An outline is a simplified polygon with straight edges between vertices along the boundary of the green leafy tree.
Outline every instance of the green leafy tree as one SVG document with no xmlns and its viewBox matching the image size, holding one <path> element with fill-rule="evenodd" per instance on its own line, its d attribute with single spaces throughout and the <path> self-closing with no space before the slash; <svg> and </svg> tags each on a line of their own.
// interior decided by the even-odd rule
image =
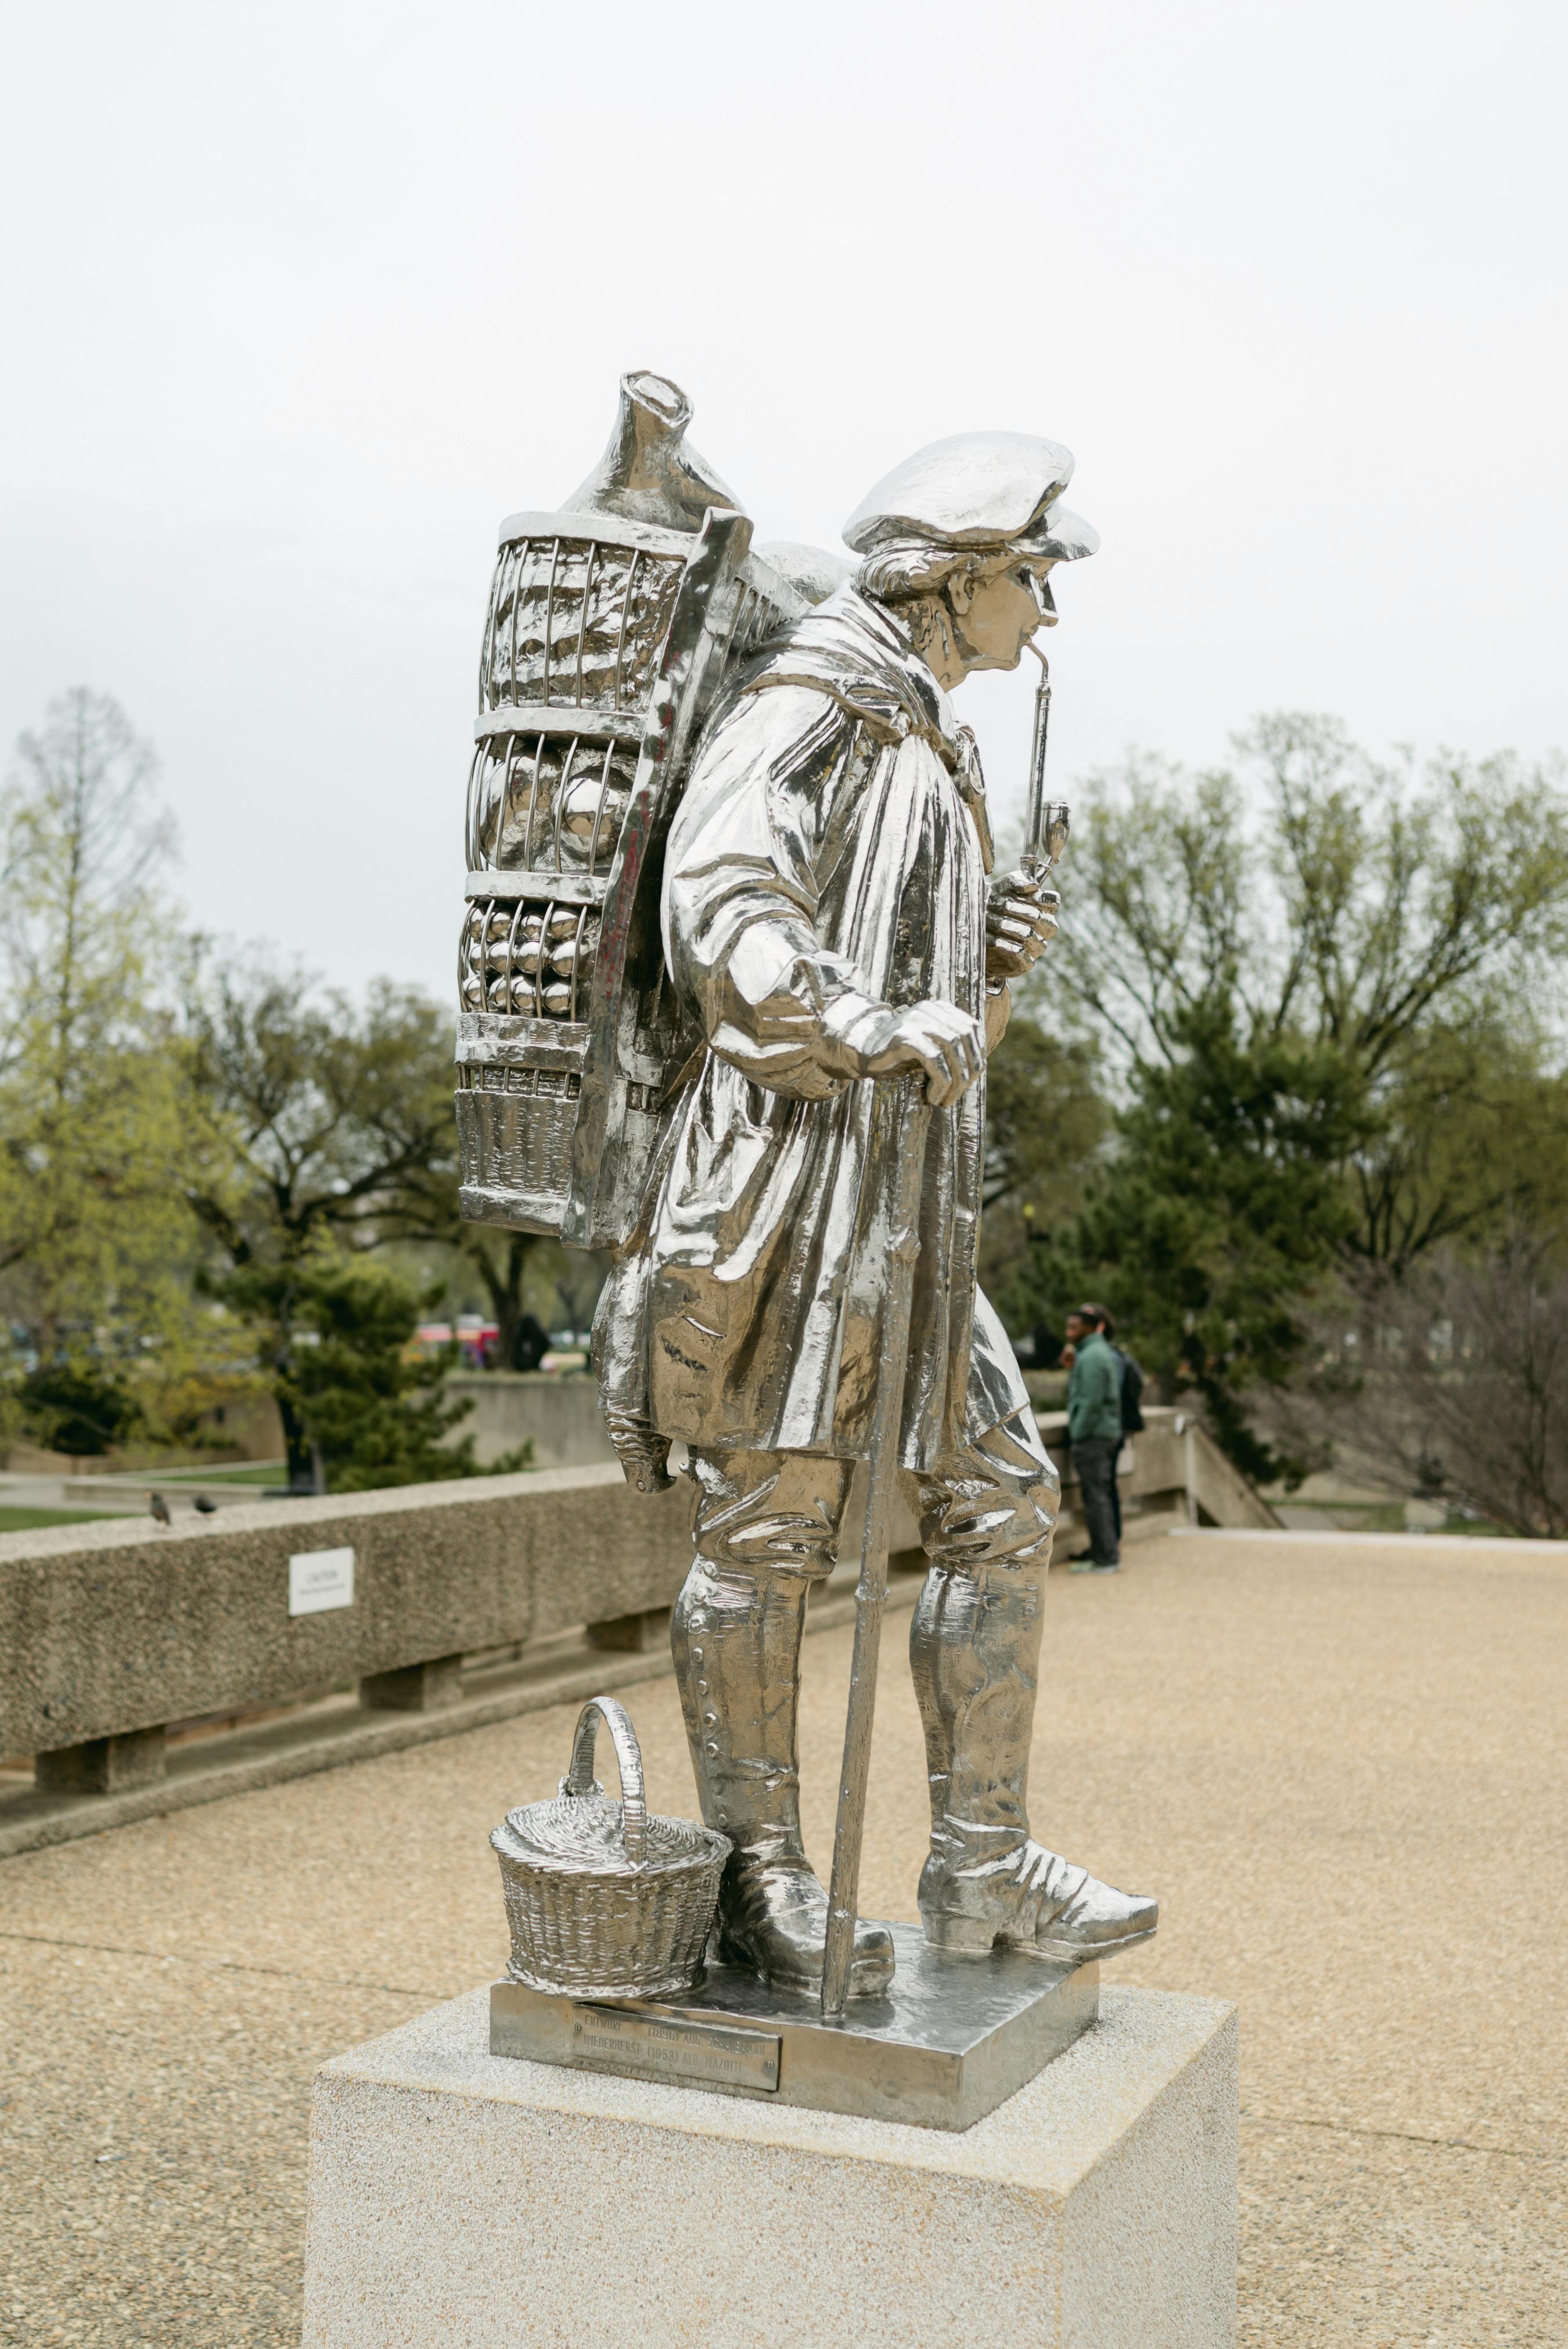
<svg viewBox="0 0 1568 2349">
<path fill-rule="evenodd" d="M 987 1071 L 986 1146 L 980 1272 L 985 1288 L 1009 1328 L 1027 1331 L 1040 1319 L 1044 1299 L 1039 1278 L 1039 1250 L 1082 1203 L 1086 1183 L 1102 1156 L 1113 1112 L 1099 1082 L 1099 1054 L 1091 1039 L 1055 1034 L 1032 1016 L 1027 1002 L 1016 1010 Z"/>
<path fill-rule="evenodd" d="M 112 698 L 78 688 L 51 704 L 44 726 L 19 738 L 15 769 L 0 798 L 0 1290 L 7 1315 L 47 1366 L 70 1359 L 80 1379 L 92 1357 L 188 1350 L 193 1341 L 189 1278 L 196 1245 L 180 1180 L 189 1114 L 189 1059 L 164 978 L 182 952 L 166 891 L 172 832 L 154 796 L 154 759 Z"/>
<path fill-rule="evenodd" d="M 451 1178 L 455 1148 L 447 1016 L 416 989 L 379 981 L 360 1011 L 340 995 L 319 992 L 306 976 L 253 964 L 217 971 L 194 995 L 188 1018 L 202 1114 L 201 1133 L 192 1136 L 186 1196 L 220 1255 L 207 1286 L 255 1330 L 259 1361 L 279 1403 L 292 1482 L 308 1484 L 314 1473 L 311 1431 L 300 1407 L 298 1339 L 318 1335 L 322 1252 L 367 1250 L 386 1238 L 405 1188 Z M 380 1293 L 373 1281 L 340 1291 L 372 1307 Z M 370 1333 L 379 1346 L 383 1317 L 377 1307 Z"/>
<path fill-rule="evenodd" d="M 1527 999 L 1507 999 L 1484 996 L 1455 1016 L 1432 1019 L 1402 1041 L 1374 1090 L 1378 1110 L 1375 1132 L 1349 1162 L 1348 1177 L 1355 1214 L 1345 1249 L 1349 1256 L 1402 1278 L 1429 1254 L 1452 1243 L 1483 1244 L 1521 1229 L 1546 1237 L 1568 1228 L 1568 1074 L 1555 1065 L 1552 1040 Z"/>
<path fill-rule="evenodd" d="M 529 1310 L 529 1290 L 540 1245 L 539 1236 L 463 1220 L 461 1211 L 454 1120 L 449 1154 L 400 1179 L 389 1192 L 380 1226 L 386 1237 L 449 1253 L 478 1287 L 487 1313 L 498 1327 L 497 1353 L 503 1367 L 514 1367 L 521 1325 Z M 451 1117 L 451 1066 L 444 1072 L 448 1113 Z"/>
<path fill-rule="evenodd" d="M 372 987 L 362 1013 L 339 993 L 321 992 L 307 975 L 254 962 L 214 973 L 196 992 L 191 1013 L 197 1076 L 207 1115 L 201 1169 L 189 1188 L 192 1205 L 231 1272 L 300 1262 L 324 1235 L 346 1248 L 399 1244 L 451 1256 L 477 1284 L 500 1332 L 500 1360 L 511 1362 L 526 1306 L 535 1236 L 464 1222 L 460 1213 L 451 1013 L 416 988 L 381 981 Z M 272 1302 L 260 1322 L 263 1363 L 271 1371 L 290 1354 L 293 1292 L 286 1276 L 271 1285 Z M 308 1453 L 285 1390 L 278 1390 L 292 1476 L 308 1473 Z M 212 1285 L 228 1294 L 222 1272 Z"/>
<path fill-rule="evenodd" d="M 136 1398 L 122 1379 L 88 1361 L 55 1359 L 40 1364 L 19 1383 L 18 1398 L 26 1424 L 45 1448 L 67 1455 L 88 1456 L 104 1454 L 135 1430 L 142 1417 Z"/>
<path fill-rule="evenodd" d="M 1119 1101 L 1109 1158 L 1078 1219 L 1034 1259 L 1034 1278 L 1058 1312 L 1076 1292 L 1102 1292 L 1168 1393 L 1179 1381 L 1199 1386 L 1231 1455 L 1254 1476 L 1301 1464 L 1254 1433 L 1260 1400 L 1302 1368 L 1311 1301 L 1358 1263 L 1403 1278 L 1432 1250 L 1534 1220 L 1561 1226 L 1568 1164 L 1568 1087 L 1555 1061 L 1551 1013 L 1568 947 L 1568 806 L 1558 763 L 1530 769 L 1515 759 L 1374 761 L 1329 720 L 1287 716 L 1261 719 L 1238 743 L 1239 767 L 1197 776 L 1140 756 L 1091 796 L 1064 886 L 1069 919 L 1040 981 L 1100 1037 Z"/>
<path fill-rule="evenodd" d="M 1561 1080 L 1541 1059 L 1550 1030 L 1534 1009 L 1557 992 L 1568 938 L 1568 808 L 1560 761 L 1529 767 L 1515 758 L 1374 761 L 1330 719 L 1287 715 L 1262 719 L 1238 740 L 1239 767 L 1195 776 L 1143 755 L 1099 783 L 1075 836 L 1065 891 L 1070 916 L 1050 977 L 1116 1055 L 1124 1077 L 1178 1060 L 1188 1048 L 1186 1020 L 1203 1004 L 1232 1005 L 1238 1033 L 1333 1049 L 1361 1074 L 1368 1113 L 1344 1174 L 1356 1212 L 1342 1241 L 1346 1250 L 1400 1268 L 1437 1242 L 1511 1216 L 1540 1185 L 1539 1133 L 1561 1120 Z"/>
</svg>

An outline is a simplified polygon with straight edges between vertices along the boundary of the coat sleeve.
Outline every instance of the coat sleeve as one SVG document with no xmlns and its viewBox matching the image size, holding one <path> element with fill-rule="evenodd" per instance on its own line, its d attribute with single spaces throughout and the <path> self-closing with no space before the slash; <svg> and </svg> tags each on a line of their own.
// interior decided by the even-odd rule
<svg viewBox="0 0 1568 2349">
<path fill-rule="evenodd" d="M 795 1098 L 823 1098 L 843 1090 L 842 1040 L 850 1027 L 884 1009 L 848 961 L 823 945 L 816 932 L 817 862 L 833 798 L 856 752 L 858 726 L 834 700 L 809 687 L 790 685 L 744 695 L 716 726 L 698 753 L 666 850 L 662 905 L 666 959 L 678 986 L 695 1003 L 712 1050 L 758 1084 Z"/>
</svg>

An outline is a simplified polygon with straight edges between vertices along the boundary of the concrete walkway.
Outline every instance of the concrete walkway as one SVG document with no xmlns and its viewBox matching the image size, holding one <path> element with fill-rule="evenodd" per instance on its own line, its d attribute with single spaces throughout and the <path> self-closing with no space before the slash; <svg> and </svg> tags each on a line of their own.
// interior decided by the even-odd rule
<svg viewBox="0 0 1568 2349">
<path fill-rule="evenodd" d="M 1568 1568 L 1559 1550 L 1232 1537 L 1156 1540 L 1132 1547 L 1120 1578 L 1053 1578 L 1034 1776 L 1036 1823 L 1052 1842 L 1126 1886 L 1161 1893 L 1168 1920 L 1154 1948 L 1121 1962 L 1119 1978 L 1238 1999 L 1243 2036 L 1241 2343 L 1386 2349 L 1552 2349 L 1568 2341 L 1568 1870 L 1564 1867 Z M 566 1762 L 571 1717 L 552 1712 L 0 1865 L 1 2040 L 0 2342 L 237 2349 L 296 2342 L 309 2075 L 324 2057 L 497 1971 L 505 1940 L 488 1828 L 512 1803 L 550 1793 Z M 886 1652 L 864 1899 L 872 1914 L 909 1917 L 923 1838 L 923 1765 L 898 1622 Z M 808 1826 L 819 1858 L 827 1852 L 850 1636 L 828 1631 L 807 1643 Z M 656 1808 L 694 1806 L 672 1683 L 631 1691 Z"/>
</svg>

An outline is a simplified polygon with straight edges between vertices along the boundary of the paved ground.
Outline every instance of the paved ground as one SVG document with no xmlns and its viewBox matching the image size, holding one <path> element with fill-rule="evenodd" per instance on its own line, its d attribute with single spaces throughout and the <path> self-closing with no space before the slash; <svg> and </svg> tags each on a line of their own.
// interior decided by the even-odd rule
<svg viewBox="0 0 1568 2349">
<path fill-rule="evenodd" d="M 1195 1537 L 1138 1545 L 1120 1578 L 1054 1578 L 1034 1778 L 1036 1822 L 1051 1839 L 1127 1886 L 1160 1891 L 1168 1920 L 1153 1950 L 1122 1962 L 1122 1978 L 1239 1999 L 1244 2036 L 1242 2344 L 1458 2349 L 1568 2343 L 1568 1871 L 1563 1868 L 1568 1571 L 1560 1553 Z M 554 1790 L 571 1723 L 551 1713 L 0 1865 L 0 1982 L 5 1989 L 0 2342 L 241 2349 L 296 2342 L 308 2076 L 317 2061 L 497 1971 L 505 1942 L 487 1829 L 510 1804 Z M 886 1659 L 865 1900 L 874 1913 L 911 1916 L 924 1800 L 916 1716 L 898 1637 Z M 810 1641 L 805 1738 L 811 1836 L 826 1851 L 849 1635 L 832 1631 Z M 631 1692 L 658 1806 L 692 1804 L 671 1682 Z"/>
</svg>

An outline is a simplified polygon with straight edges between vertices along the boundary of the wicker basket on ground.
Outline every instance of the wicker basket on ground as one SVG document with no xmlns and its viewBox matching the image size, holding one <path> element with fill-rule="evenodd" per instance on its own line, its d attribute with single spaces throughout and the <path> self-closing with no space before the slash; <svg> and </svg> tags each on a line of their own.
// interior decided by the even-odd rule
<svg viewBox="0 0 1568 2349">
<path fill-rule="evenodd" d="M 500 1862 L 511 1939 L 510 1978 L 537 1991 L 590 1998 L 635 1998 L 679 1994 L 698 1980 L 716 1908 L 720 1878 L 731 1847 L 727 1837 L 687 1821 L 646 1814 L 640 1752 L 629 1717 L 618 1701 L 607 1696 L 589 1701 L 578 1719 L 569 1769 L 556 1799 L 514 1808 L 490 1837 Z M 612 1737 L 619 1767 L 622 1799 L 608 1800 L 593 1775 L 597 1726 L 601 1721 Z"/>
</svg>

